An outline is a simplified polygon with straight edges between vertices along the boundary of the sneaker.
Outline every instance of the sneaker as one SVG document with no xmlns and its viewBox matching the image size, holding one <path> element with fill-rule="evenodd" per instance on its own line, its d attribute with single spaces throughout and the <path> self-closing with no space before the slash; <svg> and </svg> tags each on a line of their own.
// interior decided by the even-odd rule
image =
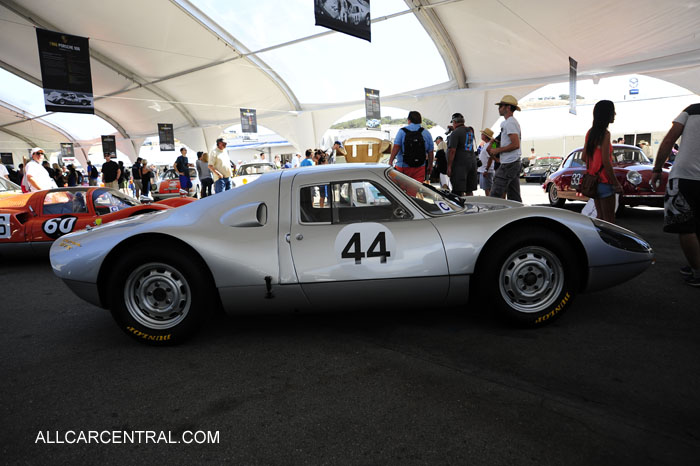
<svg viewBox="0 0 700 466">
<path fill-rule="evenodd" d="M 683 266 L 685 267 L 681 267 L 679 271 L 681 275 L 685 277 L 689 277 L 693 275 L 693 271 L 691 267 L 689 266 Z"/>
<path fill-rule="evenodd" d="M 187 195 L 188 193 L 188 191 L 183 189 L 180 189 L 179 192 L 180 195 Z"/>
<path fill-rule="evenodd" d="M 695 287 L 700 288 L 700 278 L 692 275 L 685 279 L 685 283 L 691 286 Z"/>
</svg>

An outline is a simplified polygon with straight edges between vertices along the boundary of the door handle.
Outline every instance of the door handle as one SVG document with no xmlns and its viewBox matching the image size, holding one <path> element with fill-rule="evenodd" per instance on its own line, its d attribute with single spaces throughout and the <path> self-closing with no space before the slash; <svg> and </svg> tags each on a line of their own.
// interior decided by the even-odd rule
<svg viewBox="0 0 700 466">
<path fill-rule="evenodd" d="M 296 239 L 300 241 L 301 240 L 303 240 L 303 235 L 300 233 L 296 235 Z"/>
</svg>

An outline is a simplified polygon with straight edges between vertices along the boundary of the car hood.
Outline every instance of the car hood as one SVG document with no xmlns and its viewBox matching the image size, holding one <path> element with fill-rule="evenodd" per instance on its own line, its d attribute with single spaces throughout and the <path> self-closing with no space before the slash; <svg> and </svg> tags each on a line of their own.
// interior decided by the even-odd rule
<svg viewBox="0 0 700 466">
<path fill-rule="evenodd" d="M 496 211 L 509 208 L 514 208 L 523 207 L 522 203 L 496 198 L 485 198 L 481 196 L 474 196 L 470 197 L 467 197 L 464 204 L 465 210 L 460 213 L 466 215 Z"/>
</svg>

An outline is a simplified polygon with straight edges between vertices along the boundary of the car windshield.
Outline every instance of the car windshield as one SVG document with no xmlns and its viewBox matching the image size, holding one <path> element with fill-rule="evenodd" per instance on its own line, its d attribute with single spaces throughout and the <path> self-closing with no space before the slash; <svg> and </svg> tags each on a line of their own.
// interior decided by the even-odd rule
<svg viewBox="0 0 700 466">
<path fill-rule="evenodd" d="M 96 213 L 99 215 L 103 215 L 107 213 L 116 212 L 131 207 L 139 205 L 139 202 L 135 199 L 117 190 L 105 189 L 96 189 L 92 195 Z"/>
<path fill-rule="evenodd" d="M 7 179 L 0 177 L 0 192 L 7 191 L 17 191 L 21 190 L 21 188 Z"/>
<path fill-rule="evenodd" d="M 559 164 L 562 160 L 559 158 L 540 158 L 535 160 L 535 166 L 547 166 Z"/>
<path fill-rule="evenodd" d="M 238 171 L 237 176 L 252 175 L 256 175 L 266 173 L 271 171 L 275 168 L 268 164 L 253 164 L 249 165 L 242 165 Z"/>
<path fill-rule="evenodd" d="M 405 175 L 394 169 L 390 169 L 387 173 L 388 179 L 392 182 L 402 191 L 421 209 L 432 215 L 445 215 L 463 211 L 464 207 L 442 195 L 437 191 Z"/>
<path fill-rule="evenodd" d="M 632 163 L 651 164 L 651 162 L 641 150 L 637 148 L 613 148 L 613 159 L 616 163 L 620 164 L 625 163 Z"/>
</svg>

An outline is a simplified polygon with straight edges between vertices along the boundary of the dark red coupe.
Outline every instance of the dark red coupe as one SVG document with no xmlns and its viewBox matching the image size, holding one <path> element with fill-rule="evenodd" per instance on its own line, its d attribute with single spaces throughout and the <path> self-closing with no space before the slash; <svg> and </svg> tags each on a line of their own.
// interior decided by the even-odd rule
<svg viewBox="0 0 700 466">
<path fill-rule="evenodd" d="M 639 147 L 627 145 L 613 145 L 613 170 L 617 179 L 623 187 L 623 192 L 619 202 L 620 209 L 624 206 L 643 206 L 663 207 L 665 189 L 671 165 L 667 163 L 663 170 L 661 185 L 657 187 L 651 185 L 651 180 L 653 164 Z M 547 177 L 542 187 L 548 195 L 550 205 L 561 208 L 567 200 L 588 201 L 587 197 L 580 195 L 576 190 L 586 170 L 585 163 L 582 159 L 582 147 L 571 152 L 565 159 L 558 170 Z"/>
</svg>

